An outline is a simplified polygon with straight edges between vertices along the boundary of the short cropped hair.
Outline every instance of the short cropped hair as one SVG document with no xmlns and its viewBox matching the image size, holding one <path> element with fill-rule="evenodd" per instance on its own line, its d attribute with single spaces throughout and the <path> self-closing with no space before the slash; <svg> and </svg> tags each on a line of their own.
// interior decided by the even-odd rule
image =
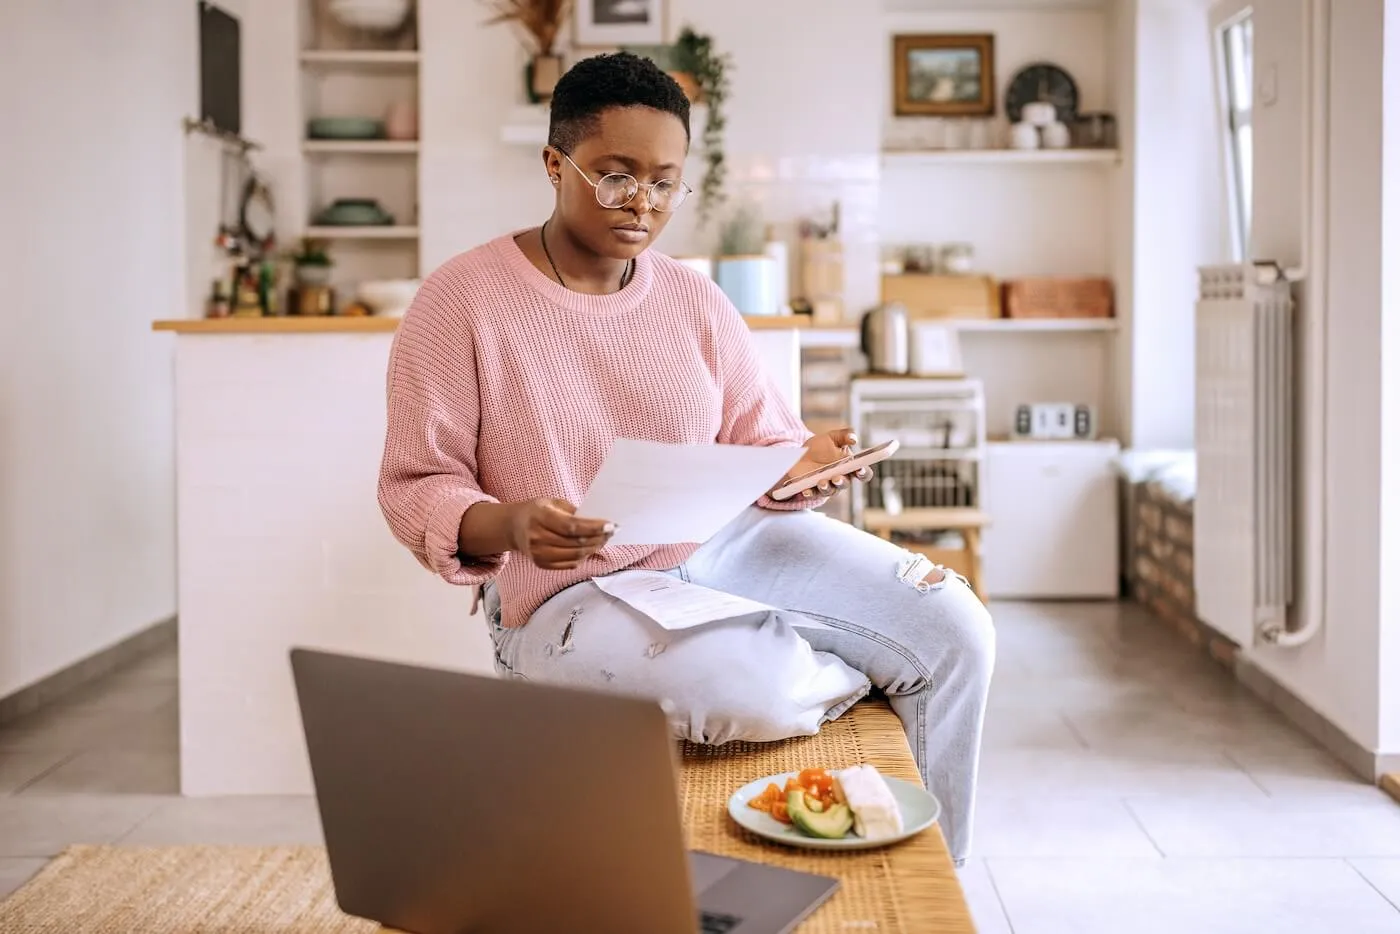
<svg viewBox="0 0 1400 934">
<path fill-rule="evenodd" d="M 643 106 L 674 115 L 684 126 L 688 142 L 690 138 L 690 103 L 679 84 L 650 60 L 626 51 L 583 58 L 562 76 L 555 87 L 550 105 L 548 145 L 568 153 L 596 129 L 599 115 L 605 110 L 616 107 Z"/>
</svg>

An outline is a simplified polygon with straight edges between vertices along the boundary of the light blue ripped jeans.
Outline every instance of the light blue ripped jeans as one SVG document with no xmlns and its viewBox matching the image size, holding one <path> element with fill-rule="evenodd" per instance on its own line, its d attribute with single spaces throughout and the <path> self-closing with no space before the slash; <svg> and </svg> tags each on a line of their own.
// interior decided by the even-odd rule
<svg viewBox="0 0 1400 934">
<path fill-rule="evenodd" d="M 991 617 L 963 579 L 950 571 L 937 583 L 921 584 L 927 563 L 903 580 L 899 572 L 911 556 L 901 547 L 813 511 L 781 512 L 752 507 L 671 572 L 694 583 L 758 601 L 774 610 L 672 633 L 587 580 L 556 594 L 517 629 L 501 629 L 499 601 L 493 587 L 486 587 L 486 608 L 500 674 L 545 682 L 638 694 L 659 699 L 670 713 L 677 737 L 713 744 L 740 739 L 765 741 L 815 733 L 823 722 L 839 716 L 874 687 L 882 691 L 901 720 L 925 783 L 943 804 L 942 827 L 956 863 L 968 856 L 983 721 L 995 652 Z"/>
</svg>

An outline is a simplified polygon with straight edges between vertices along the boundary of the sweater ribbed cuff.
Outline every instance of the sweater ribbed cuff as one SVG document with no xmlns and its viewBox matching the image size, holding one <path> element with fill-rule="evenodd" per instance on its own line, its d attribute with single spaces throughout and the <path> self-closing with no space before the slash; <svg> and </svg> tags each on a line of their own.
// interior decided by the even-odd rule
<svg viewBox="0 0 1400 934">
<path fill-rule="evenodd" d="M 495 577 L 508 561 L 508 554 L 481 556 L 470 562 L 463 562 L 459 549 L 459 538 L 462 519 L 469 508 L 482 502 L 497 503 L 495 498 L 475 489 L 462 489 L 449 494 L 434 508 L 429 520 L 425 537 L 426 551 L 430 568 L 448 583 L 465 586 L 478 586 Z"/>
</svg>

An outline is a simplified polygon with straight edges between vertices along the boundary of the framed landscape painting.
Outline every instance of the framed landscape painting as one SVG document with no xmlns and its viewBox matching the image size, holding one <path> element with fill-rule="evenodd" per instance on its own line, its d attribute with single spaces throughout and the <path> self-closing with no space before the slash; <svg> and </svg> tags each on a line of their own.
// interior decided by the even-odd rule
<svg viewBox="0 0 1400 934">
<path fill-rule="evenodd" d="M 994 37 L 989 34 L 941 34 L 937 35 L 895 35 L 893 41 L 893 78 L 894 114 L 904 116 L 986 116 L 995 113 L 994 80 Z"/>
<path fill-rule="evenodd" d="M 612 48 L 631 45 L 661 45 L 666 43 L 665 0 L 574 0 L 574 44 L 582 48 Z"/>
</svg>

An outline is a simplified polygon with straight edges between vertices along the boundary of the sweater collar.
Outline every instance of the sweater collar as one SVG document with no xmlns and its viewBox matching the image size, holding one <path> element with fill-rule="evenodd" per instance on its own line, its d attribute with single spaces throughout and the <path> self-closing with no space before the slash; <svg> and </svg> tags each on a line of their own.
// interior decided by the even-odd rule
<svg viewBox="0 0 1400 934">
<path fill-rule="evenodd" d="M 650 291 L 653 279 L 654 265 L 650 247 L 637 256 L 633 273 L 626 285 L 618 291 L 603 296 L 577 292 L 566 288 L 534 266 L 515 241 L 527 228 L 509 233 L 492 241 L 492 247 L 516 279 L 552 304 L 579 312 L 606 315 L 629 311 L 640 305 Z"/>
</svg>

